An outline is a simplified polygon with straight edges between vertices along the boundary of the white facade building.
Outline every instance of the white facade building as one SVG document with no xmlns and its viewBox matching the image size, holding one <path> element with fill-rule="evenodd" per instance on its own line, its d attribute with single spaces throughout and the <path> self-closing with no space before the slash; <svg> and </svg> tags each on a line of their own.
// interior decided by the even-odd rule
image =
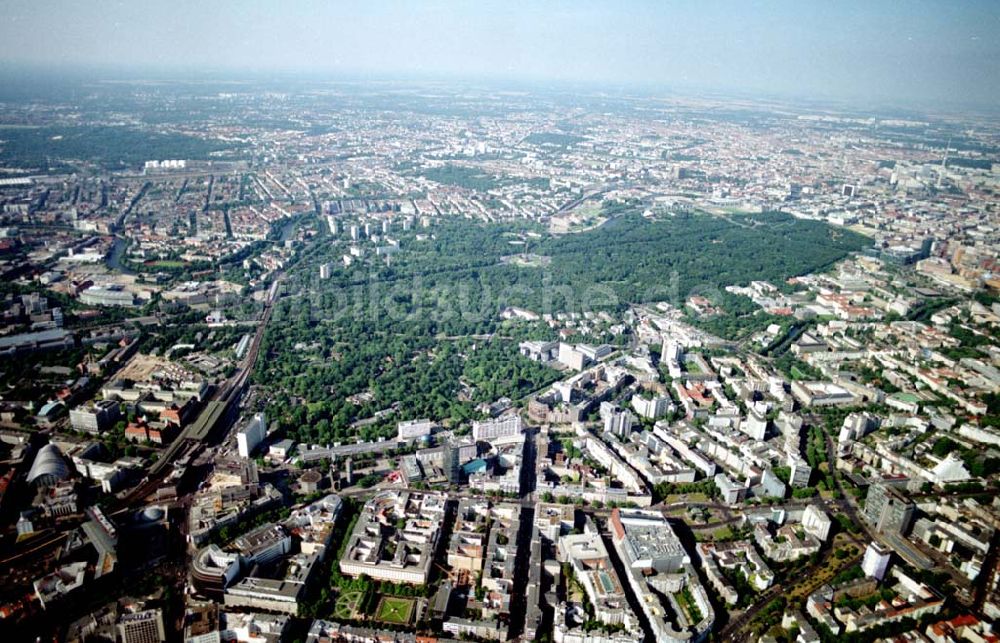
<svg viewBox="0 0 1000 643">
<path fill-rule="evenodd" d="M 251 454 L 264 439 L 266 436 L 266 419 L 264 413 L 259 413 L 244 427 L 237 434 L 237 446 L 239 456 L 243 458 L 249 458 Z"/>
<path fill-rule="evenodd" d="M 473 422 L 472 431 L 474 440 L 492 443 L 520 439 L 522 434 L 522 421 L 519 415 L 511 414 L 494 419 L 478 422 Z"/>
<path fill-rule="evenodd" d="M 879 580 L 883 579 L 888 568 L 889 563 L 891 559 L 891 550 L 884 547 L 878 542 L 871 542 L 866 549 L 862 563 L 862 569 L 866 576 Z"/>
<path fill-rule="evenodd" d="M 414 420 L 400 422 L 397 424 L 398 440 L 402 442 L 418 439 L 430 435 L 432 431 L 434 424 L 430 419 L 416 419 Z"/>
<path fill-rule="evenodd" d="M 666 416 L 674 407 L 670 397 L 666 396 L 658 396 L 650 398 L 645 398 L 640 395 L 634 395 L 630 401 L 637 414 L 644 418 L 656 420 Z"/>
<path fill-rule="evenodd" d="M 802 520 L 803 528 L 806 532 L 815 537 L 822 542 L 826 541 L 829 535 L 832 524 L 830 517 L 821 509 L 815 505 L 809 505 L 804 511 Z"/>
</svg>

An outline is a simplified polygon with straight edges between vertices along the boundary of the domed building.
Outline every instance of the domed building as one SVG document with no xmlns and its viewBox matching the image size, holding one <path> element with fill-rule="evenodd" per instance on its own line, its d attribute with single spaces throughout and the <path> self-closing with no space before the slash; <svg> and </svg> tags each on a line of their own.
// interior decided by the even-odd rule
<svg viewBox="0 0 1000 643">
<path fill-rule="evenodd" d="M 141 511 L 141 518 L 149 522 L 158 522 L 162 520 L 166 513 L 165 509 L 162 506 L 152 505 Z"/>
<path fill-rule="evenodd" d="M 38 487 L 49 487 L 69 476 L 69 468 L 60 450 L 54 444 L 45 444 L 38 452 L 28 473 L 27 482 L 31 485 Z"/>
</svg>

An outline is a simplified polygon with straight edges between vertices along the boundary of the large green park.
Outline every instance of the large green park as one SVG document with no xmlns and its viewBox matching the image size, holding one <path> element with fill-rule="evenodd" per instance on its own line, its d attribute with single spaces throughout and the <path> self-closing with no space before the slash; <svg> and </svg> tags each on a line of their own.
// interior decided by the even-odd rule
<svg viewBox="0 0 1000 643">
<path fill-rule="evenodd" d="M 321 442 L 388 435 L 397 420 L 418 417 L 460 421 L 475 416 L 475 405 L 505 396 L 516 400 L 556 379 L 559 373 L 517 355 L 518 340 L 554 337 L 542 322 L 504 322 L 499 313 L 511 305 L 538 313 L 605 311 L 618 314 L 634 303 L 666 301 L 681 307 L 689 295 L 700 294 L 714 300 L 721 312 L 715 318 L 691 320 L 728 339 L 737 339 L 774 321 L 746 298 L 726 292 L 723 288 L 763 279 L 786 289 L 789 277 L 820 271 L 869 243 L 866 238 L 846 230 L 776 212 L 716 216 L 687 212 L 664 214 L 655 219 L 624 211 L 594 230 L 555 237 L 536 224 L 490 224 L 458 219 L 400 234 L 400 250 L 388 261 L 360 261 L 343 268 L 344 243 L 323 236 L 306 247 L 282 284 L 283 292 L 265 336 L 254 381 L 273 392 L 271 415 L 297 439 Z M 358 426 L 352 424 L 397 404 L 385 421 Z M 528 254 L 546 259 L 527 266 L 508 257 Z M 326 281 L 318 278 L 320 264 L 338 265 Z M 586 339 L 611 341 L 611 336 Z"/>
</svg>

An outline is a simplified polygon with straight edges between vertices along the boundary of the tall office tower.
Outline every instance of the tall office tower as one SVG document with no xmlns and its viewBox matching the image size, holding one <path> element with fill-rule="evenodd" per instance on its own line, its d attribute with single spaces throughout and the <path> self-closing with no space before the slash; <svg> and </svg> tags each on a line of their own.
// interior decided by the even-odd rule
<svg viewBox="0 0 1000 643">
<path fill-rule="evenodd" d="M 882 482 L 877 482 L 870 485 L 866 498 L 863 517 L 878 531 L 885 533 L 904 534 L 913 518 L 914 504 L 898 490 Z"/>
</svg>

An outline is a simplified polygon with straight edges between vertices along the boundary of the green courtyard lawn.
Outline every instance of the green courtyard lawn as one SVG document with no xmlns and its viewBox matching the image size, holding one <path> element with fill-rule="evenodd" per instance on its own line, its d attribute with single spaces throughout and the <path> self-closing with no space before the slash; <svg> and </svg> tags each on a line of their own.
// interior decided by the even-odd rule
<svg viewBox="0 0 1000 643">
<path fill-rule="evenodd" d="M 384 596 L 380 601 L 377 612 L 377 620 L 388 623 L 404 625 L 409 624 L 413 611 L 414 601 L 411 599 Z"/>
</svg>

